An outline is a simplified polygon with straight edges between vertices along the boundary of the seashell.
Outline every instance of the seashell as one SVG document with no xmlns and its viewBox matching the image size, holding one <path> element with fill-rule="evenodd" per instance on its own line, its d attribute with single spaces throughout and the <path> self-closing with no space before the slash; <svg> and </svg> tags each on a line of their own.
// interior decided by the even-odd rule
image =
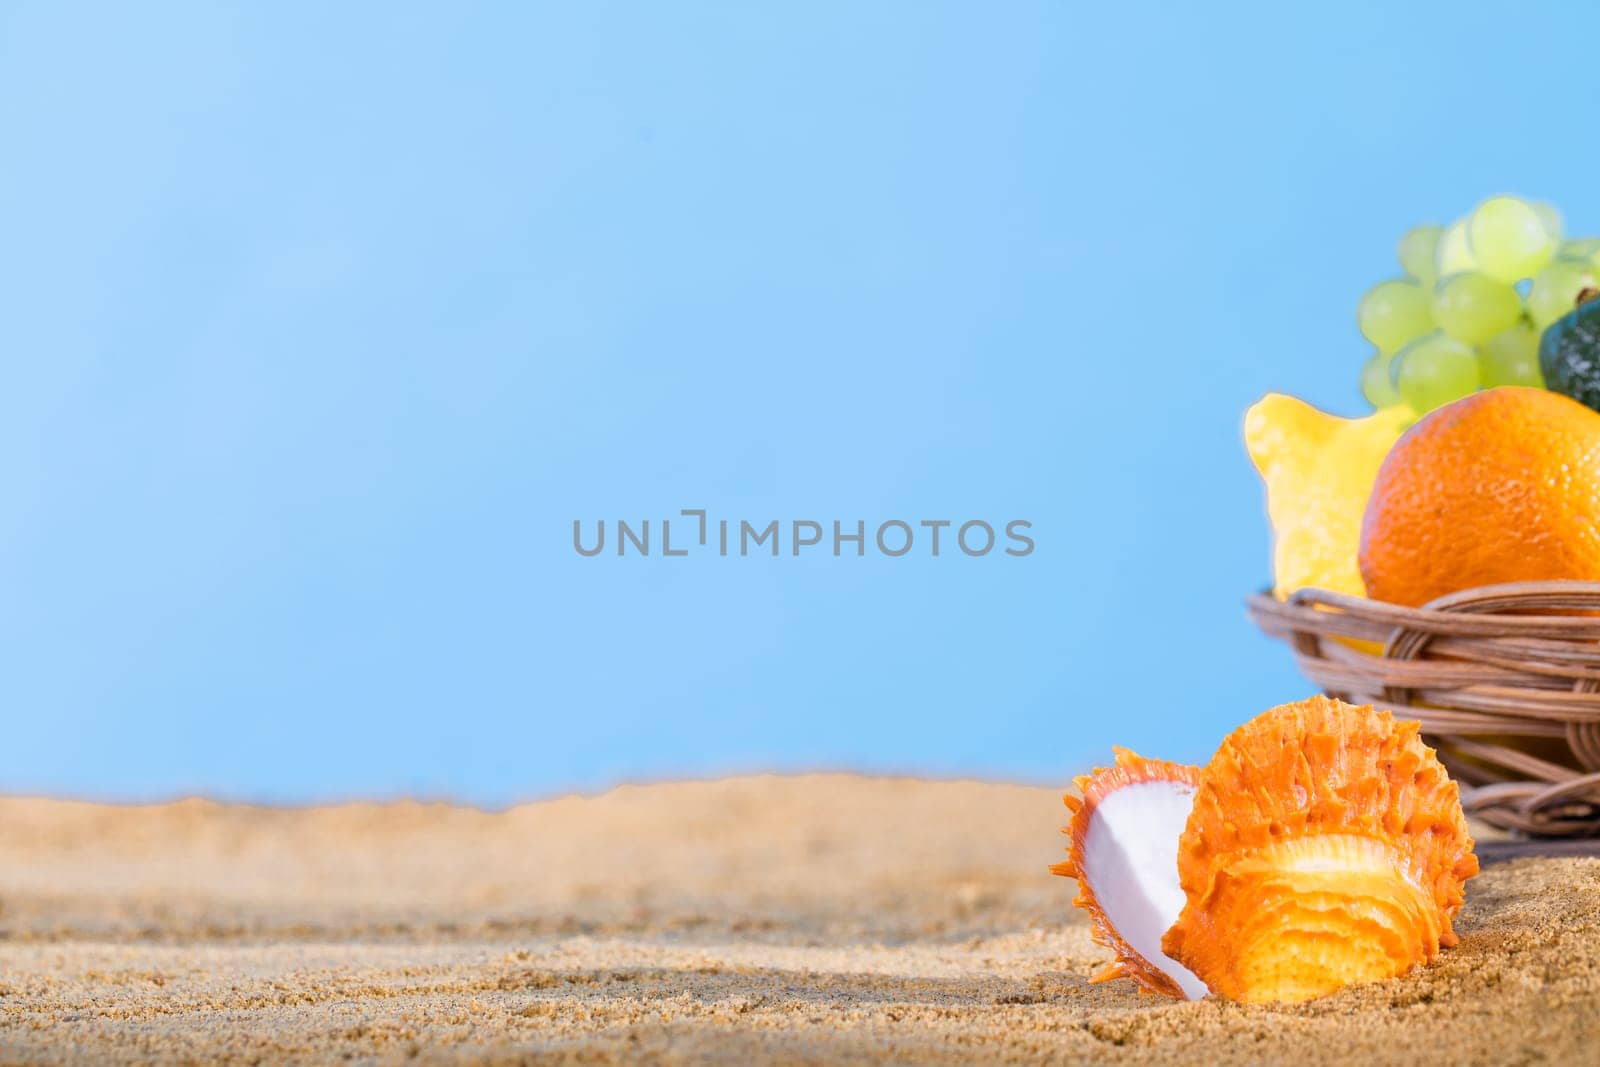
<svg viewBox="0 0 1600 1067">
<path fill-rule="evenodd" d="M 1064 832 L 1070 836 L 1069 859 L 1051 867 L 1053 873 L 1078 879 L 1079 891 L 1074 903 L 1089 914 L 1096 942 L 1114 951 L 1117 960 L 1093 978 L 1097 982 L 1123 977 L 1132 978 L 1142 989 L 1181 998 L 1201 998 L 1207 991 L 1201 980 L 1162 951 L 1162 937 L 1184 907 L 1185 897 L 1178 878 L 1177 845 L 1187 823 L 1199 781 L 1198 767 L 1145 759 L 1118 747 L 1114 766 L 1074 780 L 1082 799 L 1069 794 L 1062 799 L 1074 814 Z"/>
<path fill-rule="evenodd" d="M 1187 903 L 1161 943 L 1164 952 L 1196 973 L 1211 991 L 1244 1002 L 1308 1000 L 1349 984 L 1398 977 L 1457 941 L 1451 923 L 1464 901 L 1464 882 L 1479 870 L 1457 789 L 1413 722 L 1397 722 L 1390 713 L 1317 696 L 1269 710 L 1230 734 L 1204 769 L 1179 848 L 1178 872 Z"/>
</svg>

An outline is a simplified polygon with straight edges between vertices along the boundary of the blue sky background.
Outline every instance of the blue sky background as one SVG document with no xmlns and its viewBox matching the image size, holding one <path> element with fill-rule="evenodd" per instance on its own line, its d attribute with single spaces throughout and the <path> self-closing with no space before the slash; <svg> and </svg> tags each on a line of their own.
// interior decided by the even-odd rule
<svg viewBox="0 0 1600 1067">
<path fill-rule="evenodd" d="M 416 793 L 494 803 L 630 779 L 819 767 L 1060 781 L 1120 743 L 1170 758 L 1201 760 L 1237 721 L 1308 690 L 1282 649 L 1251 631 L 1240 598 L 1269 577 L 1261 493 L 1238 440 L 1242 409 L 1273 388 L 1352 414 L 1365 350 L 1352 319 L 1362 289 L 1395 271 L 1392 244 L 1410 224 L 1453 217 L 1495 191 L 1554 199 L 1577 231 L 1600 232 L 1600 148 L 1585 133 L 1600 16 L 1581 3 L 1510 15 L 1502 4 L 1203 5 L 1010 4 L 134 5 L 0 4 L 0 691 L 3 789 L 136 799 L 196 791 L 276 802 Z M 1030 558 L 579 559 L 570 546 L 572 519 L 661 518 L 687 506 L 734 518 L 1030 518 L 1039 547 Z"/>
</svg>

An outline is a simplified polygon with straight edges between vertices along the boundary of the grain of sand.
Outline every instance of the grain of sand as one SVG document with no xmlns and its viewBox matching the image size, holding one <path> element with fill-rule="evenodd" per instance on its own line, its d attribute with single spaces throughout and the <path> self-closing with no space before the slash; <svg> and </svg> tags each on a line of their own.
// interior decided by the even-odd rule
<svg viewBox="0 0 1600 1067">
<path fill-rule="evenodd" d="M 1600 859 L 1523 860 L 1490 867 L 1471 884 L 1459 947 L 1422 972 L 1295 1007 L 1247 1007 L 1211 1000 L 1183 1004 L 1136 994 L 1127 982 L 1087 983 L 1106 957 L 1069 904 L 1073 886 L 1043 870 L 1060 853 L 1062 812 L 1056 791 L 1022 786 L 804 775 L 633 787 L 495 812 L 412 803 L 281 810 L 192 801 L 141 808 L 27 799 L 0 800 L 0 1063 L 720 1063 L 858 1061 L 1026 1063 L 1595 1063 L 1600 1039 Z"/>
</svg>

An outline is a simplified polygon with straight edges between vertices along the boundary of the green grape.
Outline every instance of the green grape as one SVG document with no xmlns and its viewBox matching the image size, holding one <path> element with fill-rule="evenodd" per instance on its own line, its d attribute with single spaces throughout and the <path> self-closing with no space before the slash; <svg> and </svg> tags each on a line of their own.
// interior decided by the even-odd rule
<svg viewBox="0 0 1600 1067">
<path fill-rule="evenodd" d="M 1534 203 L 1533 207 L 1550 238 L 1554 241 L 1560 241 L 1564 231 L 1564 221 L 1558 207 L 1548 202 L 1540 201 Z"/>
<path fill-rule="evenodd" d="M 1521 298 L 1512 286 L 1492 280 L 1483 274 L 1468 272 L 1441 279 L 1435 289 L 1432 305 L 1433 318 L 1438 327 L 1448 334 L 1470 345 L 1478 345 L 1516 323 L 1521 314 Z"/>
<path fill-rule="evenodd" d="M 1429 294 L 1421 285 L 1410 281 L 1391 280 L 1379 283 L 1364 295 L 1358 309 L 1358 324 L 1362 334 L 1382 352 L 1391 353 L 1433 328 Z"/>
<path fill-rule="evenodd" d="M 1444 231 L 1440 226 L 1428 224 L 1416 227 L 1408 231 L 1398 242 L 1397 253 L 1399 263 L 1409 276 L 1421 282 L 1430 284 L 1437 276 L 1436 258 L 1439 241 Z"/>
<path fill-rule="evenodd" d="M 1564 241 L 1559 248 L 1557 258 L 1566 259 L 1592 260 L 1595 255 L 1600 253 L 1600 238 L 1586 238 Z"/>
<path fill-rule="evenodd" d="M 1495 280 L 1510 283 L 1532 276 L 1554 257 L 1558 237 L 1549 231 L 1538 210 L 1532 205 L 1518 198 L 1502 196 L 1489 199 L 1479 206 L 1470 217 L 1469 232 L 1471 250 L 1480 270 Z"/>
<path fill-rule="evenodd" d="M 1530 386 L 1543 388 L 1545 384 L 1540 368 L 1539 355 L 1540 331 L 1527 322 L 1521 322 L 1486 341 L 1479 351 L 1479 365 L 1481 381 L 1484 388 L 1500 386 Z"/>
<path fill-rule="evenodd" d="M 1436 252 L 1435 276 L 1446 276 L 1476 269 L 1477 265 L 1469 241 L 1467 220 L 1459 220 L 1443 231 L 1438 240 Z"/>
<path fill-rule="evenodd" d="M 1412 343 L 1397 355 L 1396 387 L 1400 397 L 1419 414 L 1423 414 L 1475 392 L 1479 383 L 1479 369 L 1477 356 L 1473 348 L 1441 332 L 1435 332 Z"/>
<path fill-rule="evenodd" d="M 1401 401 L 1391 378 L 1391 364 L 1394 359 L 1394 355 L 1375 352 L 1363 368 L 1360 381 L 1362 393 L 1375 409 L 1381 409 L 1392 406 Z"/>
<path fill-rule="evenodd" d="M 1600 272 L 1593 264 L 1581 260 L 1559 259 L 1549 264 L 1535 276 L 1527 298 L 1527 310 L 1535 325 L 1542 329 L 1574 309 L 1578 292 L 1587 287 L 1596 287 Z"/>
</svg>

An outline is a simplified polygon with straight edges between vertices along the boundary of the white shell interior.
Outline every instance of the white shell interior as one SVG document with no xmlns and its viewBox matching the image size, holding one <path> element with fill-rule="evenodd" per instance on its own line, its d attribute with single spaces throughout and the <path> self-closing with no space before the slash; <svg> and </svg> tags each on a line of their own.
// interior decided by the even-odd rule
<svg viewBox="0 0 1600 1067">
<path fill-rule="evenodd" d="M 1142 957 L 1174 979 L 1189 999 L 1200 999 L 1209 991 L 1193 973 L 1161 952 L 1162 937 L 1176 921 L 1186 901 L 1177 872 L 1178 845 L 1193 804 L 1195 788 L 1180 782 L 1152 781 L 1126 785 L 1105 796 L 1094 810 L 1084 841 L 1081 872 L 1104 913 L 1121 938 Z"/>
</svg>

